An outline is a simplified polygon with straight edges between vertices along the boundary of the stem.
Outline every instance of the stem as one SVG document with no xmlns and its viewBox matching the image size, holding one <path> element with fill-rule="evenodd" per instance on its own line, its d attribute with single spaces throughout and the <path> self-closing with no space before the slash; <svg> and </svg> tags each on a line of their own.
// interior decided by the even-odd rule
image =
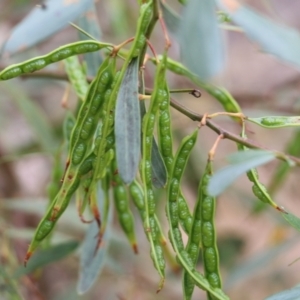
<svg viewBox="0 0 300 300">
<path fill-rule="evenodd" d="M 136 37 L 132 37 L 128 39 L 121 43 L 121 44 L 114 46 L 112 53 L 110 55 L 112 56 L 116 56 L 121 48 L 123 47 L 134 40 L 135 38 Z"/>
<path fill-rule="evenodd" d="M 185 88 L 183 89 L 170 89 L 169 92 L 172 93 L 188 93 L 192 95 L 197 98 L 200 98 L 202 94 L 201 94 L 200 90 L 196 89 L 189 88 Z M 151 95 L 153 93 L 153 89 L 149 88 L 146 88 L 145 90 L 146 94 Z"/>
<path fill-rule="evenodd" d="M 146 39 L 149 40 L 151 36 L 153 30 L 159 17 L 158 0 L 153 0 L 153 13 L 152 18 L 150 22 L 149 26 L 145 34 Z M 147 49 L 147 45 L 145 45 L 145 46 L 142 50 L 140 56 L 140 67 L 142 67 L 144 60 L 144 58 L 146 54 Z"/>
<path fill-rule="evenodd" d="M 207 127 L 208 127 L 219 135 L 224 134 L 224 139 L 228 139 L 243 145 L 249 148 L 254 149 L 260 149 L 276 153 L 276 157 L 281 160 L 288 162 L 292 161 L 298 166 L 300 166 L 300 159 L 296 157 L 265 147 L 255 141 L 248 139 L 250 138 L 245 139 L 240 136 L 233 133 L 223 128 L 212 121 L 207 119 L 206 122 Z M 66 73 L 60 72 L 38 71 L 34 73 L 24 74 L 19 77 L 24 78 L 48 78 L 52 79 L 68 81 L 68 77 Z M 204 115 L 195 113 L 191 110 L 184 106 L 178 102 L 171 98 L 171 106 L 192 120 L 201 122 Z M 90 82 L 94 79 L 92 77 L 88 77 L 88 82 Z M 0 69 L 2 69 L 1 65 Z"/>
<path fill-rule="evenodd" d="M 222 112 L 218 112 L 216 113 L 215 113 L 207 115 L 207 118 L 211 119 L 212 118 L 223 115 L 228 116 L 240 118 L 243 120 L 247 118 L 246 117 L 243 113 L 238 113 Z"/>
<path fill-rule="evenodd" d="M 254 141 L 249 138 L 245 139 L 233 133 L 228 131 L 220 126 L 211 121 L 207 119 L 205 125 L 211 129 L 219 135 L 223 134 L 224 139 L 228 139 L 243 145 L 249 148 L 256 149 L 260 149 L 273 152 L 278 159 L 288 162 L 292 161 L 294 163 L 298 166 L 300 166 L 300 159 L 296 157 L 288 155 L 282 152 L 265 147 Z M 192 120 L 201 122 L 203 115 L 195 113 L 173 99 L 171 99 L 170 104 L 174 108 Z"/>
<path fill-rule="evenodd" d="M 219 144 L 220 140 L 224 138 L 224 135 L 222 134 L 218 136 L 214 144 L 208 154 L 208 159 L 209 161 L 213 161 L 215 153 L 216 153 L 216 150 Z"/>
</svg>

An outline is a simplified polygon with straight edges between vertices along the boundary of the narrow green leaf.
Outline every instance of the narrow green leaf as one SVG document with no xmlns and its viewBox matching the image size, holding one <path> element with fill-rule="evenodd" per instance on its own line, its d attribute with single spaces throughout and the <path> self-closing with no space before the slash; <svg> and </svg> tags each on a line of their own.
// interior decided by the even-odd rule
<svg viewBox="0 0 300 300">
<path fill-rule="evenodd" d="M 300 287 L 299 285 L 291 289 L 282 291 L 267 298 L 264 300 L 295 300 L 300 299 Z"/>
<path fill-rule="evenodd" d="M 81 28 L 88 33 L 97 40 L 101 40 L 102 36 L 102 33 L 98 22 L 96 10 L 94 2 L 92 2 L 91 5 L 84 15 L 81 16 L 78 20 L 78 24 L 80 28 Z M 100 52 L 98 50 L 97 52 L 93 52 L 84 54 L 83 56 L 85 61 L 87 65 L 87 75 L 92 76 L 96 76 L 98 69 L 101 64 L 103 60 Z M 79 32 L 79 36 L 80 40 L 86 40 L 90 38 L 88 37 L 81 32 Z"/>
<path fill-rule="evenodd" d="M 167 172 L 166 167 L 163 160 L 156 141 L 154 137 L 153 137 L 151 153 L 152 173 L 152 182 L 154 187 L 157 188 L 162 188 L 166 186 L 167 180 Z"/>
<path fill-rule="evenodd" d="M 178 34 L 178 40 L 180 45 L 182 61 L 191 71 L 198 75 L 201 80 L 207 80 L 218 73 L 222 68 L 224 64 L 224 55 L 223 44 L 217 18 L 215 11 L 215 4 L 214 0 L 198 1 L 200 0 L 189 0 L 188 3 L 183 12 Z"/>
<path fill-rule="evenodd" d="M 12 99 L 16 104 L 36 134 L 37 140 L 43 149 L 50 152 L 55 150 L 57 145 L 51 124 L 48 122 L 47 118 L 44 113 L 32 100 L 27 98 L 22 91 L 18 87 L 16 84 L 6 83 L 2 83 L 2 86 L 6 92 L 10 95 Z"/>
<path fill-rule="evenodd" d="M 98 276 L 101 272 L 104 266 L 105 262 L 105 258 L 107 251 L 107 236 L 108 234 L 107 229 L 105 233 L 104 233 L 102 246 L 98 250 L 95 256 L 95 253 L 98 241 L 97 236 L 99 233 L 99 228 L 95 220 L 89 227 L 82 245 L 80 260 L 80 269 L 79 278 L 77 286 L 77 291 L 79 295 L 86 293 L 96 281 Z"/>
<path fill-rule="evenodd" d="M 287 222 L 293 227 L 297 230 L 300 231 L 300 219 L 291 213 L 282 213 L 282 215 Z"/>
<path fill-rule="evenodd" d="M 3 262 L 1 266 L 0 264 L 0 281 L 1 291 L 0 296 L 1 294 L 1 299 L 6 300 L 24 300 L 24 299 L 19 290 L 20 289 L 20 285 L 7 271 Z"/>
<path fill-rule="evenodd" d="M 299 69 L 300 65 L 300 36 L 299 32 L 292 28 L 275 22 L 267 17 L 260 14 L 248 7 L 237 4 L 235 9 L 230 8 L 221 4 L 226 1 L 220 1 L 221 6 L 227 9 L 233 21 L 237 24 L 242 27 L 248 37 L 252 40 L 258 43 L 264 52 L 267 52 L 276 56 L 280 59 L 296 65 Z"/>
<path fill-rule="evenodd" d="M 161 188 L 165 186 L 167 182 L 167 170 L 165 165 L 163 159 L 156 141 L 154 137 L 153 138 L 152 142 L 151 157 L 151 161 L 152 179 L 152 183 L 155 188 Z M 141 120 L 143 120 L 143 118 L 146 113 L 146 109 L 144 101 L 140 101 L 140 110 Z M 144 90 L 140 92 L 144 93 Z"/>
<path fill-rule="evenodd" d="M 242 163 L 248 160 L 250 160 L 263 157 L 273 156 L 275 155 L 271 152 L 263 150 L 255 150 L 249 149 L 246 151 L 239 151 L 232 153 L 229 156 L 228 154 L 227 160 L 232 164 Z"/>
<path fill-rule="evenodd" d="M 36 7 L 17 25 L 14 28 L 12 33 L 11 33 L 2 50 L 6 54 L 13 54 L 20 51 L 23 51 L 31 47 L 44 40 L 58 31 L 69 25 L 69 22 L 71 22 L 77 18 L 88 9 L 93 1 L 91 0 L 63 1 L 61 0 L 50 0 L 46 2 L 46 8 Z"/>
<path fill-rule="evenodd" d="M 117 163 L 120 176 L 125 184 L 131 183 L 134 179 L 136 175 L 140 158 L 141 140 L 141 128 L 140 113 L 138 93 L 138 78 L 139 62 L 138 58 L 133 58 L 128 66 L 118 93 L 115 115 L 115 130 Z"/>
<path fill-rule="evenodd" d="M 300 126 L 300 116 L 294 116 L 290 117 L 286 116 L 266 116 L 268 117 L 251 118 L 247 117 L 247 120 L 258 125 L 262 127 L 269 128 L 269 129 L 276 128 L 289 127 Z"/>
<path fill-rule="evenodd" d="M 228 166 L 216 172 L 212 177 L 208 186 L 208 191 L 211 196 L 216 196 L 220 194 L 230 185 L 241 175 L 246 172 L 261 165 L 265 164 L 269 162 L 275 158 L 274 154 L 272 152 L 252 150 L 247 151 L 239 152 L 231 156 L 231 161 L 235 163 Z"/>
<path fill-rule="evenodd" d="M 110 206 L 108 213 L 108 217 L 107 226 L 102 238 L 102 242 L 100 248 L 95 252 L 96 248 L 98 245 L 98 241 L 97 237 L 99 233 L 99 228 L 97 222 L 95 221 L 90 225 L 87 231 L 81 248 L 80 257 L 80 264 L 79 277 L 77 285 L 77 293 L 81 295 L 85 293 L 90 289 L 97 279 L 103 268 L 105 263 L 106 259 L 105 259 L 110 241 L 111 236 L 111 232 L 110 228 L 112 220 L 112 206 Z M 98 200 L 99 210 L 103 212 L 104 210 L 104 197 L 105 197 L 103 189 L 99 187 L 98 192 Z"/>
<path fill-rule="evenodd" d="M 271 194 L 274 194 L 282 185 L 287 176 L 291 166 L 287 163 L 285 162 L 281 162 L 281 163 L 277 169 L 273 174 L 272 178 L 270 181 L 269 187 L 268 189 Z M 293 156 L 299 157 L 300 155 L 300 142 L 299 144 L 300 136 L 300 130 L 298 129 L 293 135 L 290 139 L 289 143 L 288 144 L 285 148 L 284 152 L 289 154 Z"/>
<path fill-rule="evenodd" d="M 29 261 L 26 267 L 19 267 L 16 271 L 14 275 L 14 277 L 19 277 L 23 275 L 31 273 L 37 269 L 45 266 L 49 264 L 57 261 L 60 260 L 69 255 L 78 247 L 79 243 L 76 241 L 72 241 L 66 243 L 60 244 L 53 247 L 41 250 L 36 253 Z"/>
<path fill-rule="evenodd" d="M 166 24 L 166 26 L 169 32 L 175 35 L 176 34 L 177 34 L 180 24 L 181 20 L 179 15 L 169 6 L 164 2 L 162 1 L 160 1 L 161 8 L 163 16 L 163 18 Z"/>
</svg>

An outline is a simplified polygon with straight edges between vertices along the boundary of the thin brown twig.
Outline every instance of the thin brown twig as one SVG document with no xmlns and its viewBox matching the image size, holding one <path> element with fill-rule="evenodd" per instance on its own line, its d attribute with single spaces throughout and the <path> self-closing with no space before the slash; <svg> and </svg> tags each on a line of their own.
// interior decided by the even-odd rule
<svg viewBox="0 0 300 300">
<path fill-rule="evenodd" d="M 206 126 L 213 130 L 215 132 L 220 135 L 223 133 L 224 139 L 228 139 L 252 149 L 259 149 L 273 152 L 278 159 L 285 161 L 290 161 L 294 162 L 298 166 L 300 166 L 300 159 L 296 157 L 288 155 L 282 152 L 272 149 L 266 147 L 261 145 L 255 141 L 248 138 L 246 139 L 223 128 L 210 120 L 206 119 Z M 171 106 L 192 120 L 201 122 L 204 115 L 198 114 L 192 111 L 181 104 L 175 100 L 171 98 Z"/>
<path fill-rule="evenodd" d="M 264 146 L 253 140 L 249 138 L 245 139 L 240 136 L 229 131 L 216 124 L 216 123 L 208 119 L 206 121 L 207 128 L 208 127 L 218 134 L 224 134 L 224 139 L 228 139 L 252 149 L 259 149 L 268 151 L 272 151 L 278 159 L 289 162 L 292 161 L 298 166 L 300 166 L 300 159 L 296 157 L 288 155 L 284 153 Z M 24 74 L 19 77 L 24 78 L 44 78 L 68 81 L 68 77 L 66 73 L 62 72 L 46 71 L 38 71 L 34 73 Z M 201 122 L 203 116 L 202 114 L 198 114 L 171 98 L 171 106 L 183 114 L 191 119 L 191 120 Z M 88 82 L 90 82 L 94 79 L 92 77 L 88 77 Z"/>
</svg>

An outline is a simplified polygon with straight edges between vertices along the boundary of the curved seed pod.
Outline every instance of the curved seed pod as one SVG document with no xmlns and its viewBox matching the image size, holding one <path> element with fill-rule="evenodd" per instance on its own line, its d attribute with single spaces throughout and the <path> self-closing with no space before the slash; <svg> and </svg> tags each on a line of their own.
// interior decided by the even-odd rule
<svg viewBox="0 0 300 300">
<path fill-rule="evenodd" d="M 132 59 L 127 68 L 121 84 L 116 103 L 115 118 L 115 128 L 116 150 L 116 155 L 119 173 L 121 178 L 125 184 L 130 184 L 134 179 L 136 175 L 140 158 L 141 138 L 140 140 L 141 125 L 139 108 L 138 87 L 138 78 L 139 60 L 138 57 Z"/>
<path fill-rule="evenodd" d="M 26 73 L 30 73 L 41 69 L 52 63 L 68 58 L 68 57 L 84 53 L 97 51 L 105 47 L 112 47 L 112 45 L 91 40 L 87 40 L 85 41 L 81 41 L 65 45 L 56 49 L 53 51 L 45 55 L 36 57 L 27 61 L 12 65 L 6 68 L 0 72 L 0 80 L 8 80 Z"/>
<path fill-rule="evenodd" d="M 101 215 L 97 214 L 99 210 L 97 206 L 97 200 L 95 197 L 95 192 L 97 188 L 98 181 L 107 177 L 109 172 L 111 163 L 114 157 L 114 138 L 110 139 L 113 134 L 113 117 L 111 113 L 107 113 L 107 109 L 109 104 L 111 93 L 111 89 L 115 82 L 116 77 L 114 80 L 108 84 L 104 97 L 103 120 L 104 124 L 110 124 L 105 131 L 103 124 L 98 128 L 96 137 L 94 141 L 94 147 L 92 152 L 85 160 L 81 165 L 80 170 L 81 173 L 86 172 L 87 169 L 91 167 L 92 171 L 89 175 L 87 179 L 87 185 L 85 188 L 84 199 L 84 203 L 89 202 L 94 216 L 100 228 L 100 216 Z M 99 150 L 101 146 L 104 151 L 100 154 Z M 101 229 L 100 229 L 99 242 L 101 241 Z M 113 78 L 113 74 L 111 77 Z"/>
<path fill-rule="evenodd" d="M 113 110 L 114 112 L 116 98 L 112 96 L 112 91 L 118 77 L 116 75 L 109 90 L 106 91 L 104 108 L 103 115 L 103 122 L 101 132 L 101 136 L 97 139 L 95 147 L 94 152 L 97 157 L 97 160 L 95 164 L 95 171 L 93 177 L 93 181 L 94 183 L 99 179 L 103 178 L 105 175 L 112 158 L 112 154 L 111 150 L 113 150 L 114 146 L 114 142 L 115 140 L 113 136 L 114 122 Z"/>
<path fill-rule="evenodd" d="M 78 177 L 80 168 L 86 156 L 87 150 L 96 130 L 98 120 L 101 113 L 101 107 L 104 101 L 104 95 L 107 87 L 111 82 L 113 73 L 115 66 L 115 59 L 111 60 L 108 57 L 101 66 L 94 82 L 92 83 L 86 100 L 81 107 L 80 111 L 79 111 L 77 120 L 72 132 L 70 140 L 69 162 L 61 190 L 57 197 L 57 202 L 55 208 L 59 212 L 61 204 L 64 200 L 64 196 L 68 193 L 68 189 L 72 184 L 73 180 Z M 98 111 L 95 111 L 96 107 L 96 102 L 98 107 Z M 52 218 L 56 217 L 55 212 Z"/>
<path fill-rule="evenodd" d="M 251 169 L 247 174 L 248 179 L 253 183 L 252 190 L 254 194 L 257 198 L 263 202 L 268 204 L 278 210 L 282 209 L 273 201 L 271 196 L 268 192 L 266 188 L 259 180 L 259 178 L 258 173 L 256 169 Z M 243 145 L 239 144 L 238 145 L 238 149 L 242 151 L 246 151 L 249 149 Z M 242 137 L 246 138 L 246 134 L 242 133 Z"/>
<path fill-rule="evenodd" d="M 114 174 L 117 166 L 116 161 L 113 162 L 112 172 L 114 175 L 112 176 L 113 184 L 113 188 L 114 200 L 116 208 L 118 215 L 119 222 L 132 247 L 133 251 L 138 254 L 138 249 L 137 244 L 136 237 L 134 229 L 134 218 L 129 206 L 129 201 L 127 191 L 122 181 L 122 180 L 118 174 Z"/>
<path fill-rule="evenodd" d="M 167 84 L 165 86 L 165 97 L 160 104 L 159 109 L 159 116 L 158 129 L 159 145 L 166 168 L 169 175 L 170 176 L 174 159 L 173 154 L 173 144 L 171 119 L 170 108 L 170 99 L 169 90 Z M 178 199 L 179 213 L 178 217 L 181 225 L 185 232 L 189 233 L 190 228 L 192 220 L 192 217 L 187 204 L 186 200 L 183 195 L 181 191 Z"/>
<path fill-rule="evenodd" d="M 130 194 L 134 204 L 138 210 L 141 218 L 144 223 L 146 215 L 143 190 L 139 183 L 135 180 L 130 184 L 129 188 Z M 165 253 L 168 260 L 174 272 L 178 272 L 178 265 L 174 259 L 173 256 L 168 247 L 167 242 L 162 229 L 159 221 L 156 215 L 154 216 L 155 222 L 155 232 L 157 232 L 157 239 L 158 239 L 164 253 Z M 161 265 L 164 264 L 164 256 L 160 251 L 161 257 L 160 255 L 159 260 Z"/>
<path fill-rule="evenodd" d="M 66 170 L 62 185 L 51 206 L 41 221 L 35 233 L 35 235 L 29 247 L 25 260 L 28 260 L 33 252 L 41 241 L 50 233 L 57 221 L 67 207 L 72 196 L 78 187 L 80 182 L 80 168 L 85 159 L 87 150 L 95 132 L 98 119 L 100 115 L 100 108 L 103 102 L 105 89 L 111 80 L 112 72 L 115 66 L 114 61 L 110 61 L 108 57 L 100 67 L 97 76 L 91 85 L 88 92 L 86 100 L 83 104 L 79 112 L 77 120 L 71 135 L 70 142 L 69 158 L 67 164 Z M 94 111 L 96 101 L 98 104 L 98 112 Z M 89 132 L 88 136 L 82 137 L 82 132 L 86 134 L 87 130 Z M 90 128 L 90 121 L 92 117 L 94 125 Z"/>
<path fill-rule="evenodd" d="M 80 63 L 78 57 L 72 56 L 64 60 L 64 62 L 66 71 L 71 84 L 80 100 L 84 100 L 88 90 L 89 86 L 89 85 L 86 79 L 86 76 Z"/>
<path fill-rule="evenodd" d="M 81 182 L 78 191 L 78 199 L 77 203 L 80 219 L 85 223 L 91 221 L 85 221 L 83 217 L 83 213 L 85 208 L 88 203 L 97 223 L 99 228 L 101 228 L 101 224 L 100 215 L 98 207 L 98 201 L 96 195 L 99 189 L 96 182 L 95 184 L 95 177 L 94 173 L 95 165 L 97 160 L 96 153 L 97 148 L 99 145 L 98 141 L 101 137 L 102 133 L 102 126 L 98 126 L 94 141 L 94 148 L 90 153 L 85 159 L 81 165 L 79 169 L 79 174 L 81 177 Z M 101 241 L 101 235 L 99 235 L 99 241 Z"/>
<path fill-rule="evenodd" d="M 151 97 L 149 109 L 143 119 L 143 140 L 142 153 L 141 172 L 141 176 L 144 186 L 145 217 L 144 226 L 148 239 L 150 243 L 151 255 L 154 265 L 158 272 L 161 278 L 159 289 L 161 289 L 164 281 L 164 270 L 165 264 L 161 264 L 159 257 L 161 256 L 162 250 L 158 242 L 157 232 L 155 224 L 155 205 L 154 194 L 152 186 L 151 153 L 154 129 L 156 117 L 161 102 L 165 96 L 165 91 L 164 89 L 166 81 L 165 75 L 166 71 L 165 64 L 167 54 L 165 51 L 164 58 L 158 66 L 155 74 L 154 91 Z"/>
<path fill-rule="evenodd" d="M 180 63 L 168 58 L 167 63 L 167 68 L 174 73 L 184 76 L 188 78 L 198 86 L 203 89 L 217 100 L 218 100 L 227 112 L 237 113 L 241 111 L 239 104 L 235 100 L 226 89 L 215 86 L 206 82 L 201 81 L 198 76 L 190 71 Z M 239 121 L 241 120 L 237 118 L 232 119 Z M 153 58 L 152 62 L 157 63 Z"/>
<path fill-rule="evenodd" d="M 135 36 L 135 39 L 130 52 L 130 56 L 131 58 L 139 56 L 146 43 L 146 35 L 145 35 L 151 20 L 153 12 L 153 1 L 148 1 L 147 3 L 143 3 L 140 7 L 140 15 L 138 20 L 137 29 Z"/>
<path fill-rule="evenodd" d="M 207 194 L 207 188 L 210 178 L 212 175 L 212 170 L 211 161 L 208 161 L 202 178 L 199 185 L 198 192 L 198 198 L 194 210 L 192 228 L 188 240 L 186 250 L 190 255 L 194 267 L 196 266 L 198 259 L 200 247 L 202 243 L 202 254 L 205 272 L 205 276 L 208 280 L 211 286 L 215 288 L 221 288 L 221 278 L 219 268 L 219 258 L 217 246 L 214 220 L 216 199 Z M 194 280 L 189 276 L 187 272 L 184 272 L 183 277 L 183 282 L 185 299 L 191 299 L 194 287 Z M 208 298 L 213 299 L 210 293 L 208 293 Z"/>
<path fill-rule="evenodd" d="M 109 176 L 111 163 L 114 157 L 114 141 L 113 128 L 114 122 L 112 113 L 107 107 L 113 108 L 110 101 L 112 88 L 115 84 L 118 77 L 118 72 L 114 77 L 114 63 L 111 70 L 113 81 L 109 80 L 104 96 L 104 101 L 102 114 L 103 116 L 103 121 L 101 126 L 98 126 L 97 135 L 94 141 L 94 149 L 81 165 L 80 168 L 80 174 L 92 170 L 85 179 L 86 179 L 86 185 L 84 188 L 83 199 L 83 203 L 89 202 L 91 209 L 100 229 L 99 236 L 99 245 L 101 242 L 102 236 L 104 233 L 100 219 L 100 214 L 98 213 L 97 200 L 95 197 L 95 191 L 97 191 L 97 185 L 100 178 L 107 182 Z M 103 151 L 99 152 L 100 146 Z"/>
<path fill-rule="evenodd" d="M 284 116 L 267 116 L 269 117 L 251 118 L 248 117 L 245 119 L 262 127 L 264 127 L 269 129 L 278 128 L 289 127 L 300 126 L 300 116 L 294 116 L 290 117 Z"/>
<path fill-rule="evenodd" d="M 181 233 L 178 226 L 179 225 L 178 216 L 178 197 L 180 190 L 180 181 L 190 154 L 195 144 L 197 138 L 198 128 L 195 132 L 183 139 L 176 154 L 171 174 L 171 180 L 168 187 L 167 215 L 170 228 L 169 233 L 169 237 L 172 245 L 176 253 L 178 262 L 182 265 L 185 271 L 192 279 L 197 286 L 204 290 L 209 292 L 215 299 L 224 300 L 229 300 L 228 296 L 225 295 L 221 289 L 213 287 L 206 278 L 195 270 L 191 256 L 184 248 Z"/>
<path fill-rule="evenodd" d="M 273 195 L 281 186 L 286 178 L 287 175 L 290 169 L 290 166 L 286 162 L 282 162 L 273 175 L 269 185 L 268 188 L 270 194 Z M 300 130 L 297 130 L 293 135 L 286 147 L 285 152 L 293 156 L 299 157 L 300 155 L 300 145 L 299 141 L 300 139 Z"/>
</svg>

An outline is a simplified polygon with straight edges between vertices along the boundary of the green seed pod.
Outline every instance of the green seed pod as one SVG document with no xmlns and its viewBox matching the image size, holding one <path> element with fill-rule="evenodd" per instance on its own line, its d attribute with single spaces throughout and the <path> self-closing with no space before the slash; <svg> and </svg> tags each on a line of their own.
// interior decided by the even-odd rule
<svg viewBox="0 0 300 300">
<path fill-rule="evenodd" d="M 139 56 L 140 53 L 146 43 L 146 37 L 145 35 L 148 27 L 151 21 L 152 16 L 153 12 L 153 5 L 152 1 L 148 1 L 148 3 L 142 4 L 140 8 L 140 15 L 138 20 L 137 29 L 134 42 L 130 51 L 130 55 L 132 58 L 135 57 Z"/>
<path fill-rule="evenodd" d="M 270 117 L 251 118 L 247 117 L 246 120 L 266 128 L 272 129 L 273 128 L 278 128 L 287 127 L 300 126 L 300 116 L 287 117 L 283 116 L 268 116 Z"/>
<path fill-rule="evenodd" d="M 194 268 L 197 263 L 201 245 L 202 245 L 202 254 L 205 272 L 205 276 L 208 280 L 211 286 L 221 288 L 221 280 L 219 268 L 219 260 L 218 251 L 216 243 L 216 238 L 214 221 L 215 209 L 215 199 L 207 194 L 207 188 L 212 172 L 211 163 L 209 160 L 208 162 L 198 188 L 198 198 L 194 209 L 192 225 L 186 248 L 192 260 Z M 183 275 L 183 282 L 185 299 L 191 299 L 193 292 L 195 283 L 193 283 L 193 280 L 186 270 Z M 208 291 L 208 299 L 213 299 L 210 291 Z M 217 276 L 218 281 L 214 278 Z M 219 285 L 214 285 L 218 282 Z"/>
<path fill-rule="evenodd" d="M 75 165 L 77 165 L 83 161 L 87 148 L 86 144 L 82 143 L 79 143 L 73 151 L 72 159 L 72 163 Z"/>
<path fill-rule="evenodd" d="M 247 176 L 252 183 L 253 183 L 252 190 L 255 196 L 264 203 L 267 203 L 276 209 L 278 209 L 279 206 L 273 201 L 271 196 L 264 185 L 259 181 L 259 178 L 258 173 L 256 169 L 251 169 L 248 173 L 247 171 Z M 247 151 L 247 149 L 245 146 L 238 144 L 238 149 L 242 151 Z M 242 137 L 246 137 L 244 133 L 243 132 Z"/>
<path fill-rule="evenodd" d="M 151 97 L 149 108 L 143 119 L 143 134 L 142 153 L 141 176 L 144 186 L 145 217 L 144 224 L 145 229 L 151 248 L 153 262 L 163 281 L 164 275 L 164 269 L 161 269 L 161 265 L 159 262 L 159 253 L 155 253 L 160 246 L 158 237 L 156 233 L 151 231 L 151 224 L 155 224 L 155 202 L 152 184 L 152 161 L 151 157 L 152 153 L 152 147 L 154 128 L 157 114 L 161 99 L 161 90 L 164 88 L 166 80 L 165 75 L 166 69 L 163 61 L 157 68 L 155 76 L 154 91 Z"/>
<path fill-rule="evenodd" d="M 138 253 L 136 238 L 134 228 L 134 220 L 133 215 L 129 207 L 129 201 L 127 191 L 120 177 L 117 173 L 112 179 L 115 183 L 113 187 L 114 198 L 117 211 L 120 224 L 130 243 L 135 253 Z M 112 174 L 115 170 L 117 165 L 114 160 L 112 170 Z"/>
<path fill-rule="evenodd" d="M 91 101 L 98 91 L 95 88 L 100 80 L 103 73 L 109 66 L 110 59 L 108 58 L 100 67 L 98 74 L 94 81 L 90 86 L 87 98 L 80 110 L 79 115 L 73 129 L 70 140 L 69 158 L 62 185 L 46 214 L 41 221 L 35 233 L 35 235 L 28 249 L 27 257 L 30 257 L 31 253 L 35 250 L 41 240 L 40 237 L 45 238 L 50 233 L 52 228 L 45 234 L 45 230 L 43 228 L 45 221 L 50 220 L 55 224 L 67 207 L 72 196 L 79 186 L 81 175 L 89 168 L 83 167 L 81 170 L 81 165 L 84 163 L 86 154 L 91 141 L 94 135 L 95 130 L 90 132 L 90 138 L 84 141 L 80 136 L 86 120 L 91 117 L 89 114 Z"/>
<path fill-rule="evenodd" d="M 173 248 L 177 255 L 177 259 L 184 269 L 186 274 L 183 281 L 186 297 L 190 297 L 193 291 L 193 281 L 198 286 L 212 294 L 217 299 L 230 299 L 221 291 L 215 291 L 214 289 L 204 277 L 195 270 L 195 267 L 197 254 L 194 245 L 192 254 L 184 249 L 181 233 L 178 227 L 178 220 L 176 223 L 176 211 L 173 206 L 173 205 L 177 203 L 175 195 L 178 195 L 179 189 L 179 183 L 181 178 L 185 168 L 186 162 L 195 143 L 197 138 L 198 129 L 193 134 L 185 138 L 182 142 L 178 150 L 174 160 L 173 170 L 171 173 L 171 181 L 168 187 L 167 218 L 168 217 L 170 228 L 169 235 Z M 193 226 L 189 238 L 190 242 L 193 235 L 194 241 L 201 239 L 198 233 L 201 222 L 194 222 L 193 225 L 197 232 L 193 234 Z M 210 231 L 207 234 L 209 244 L 212 245 L 212 238 L 214 236 L 211 223 L 209 225 L 204 227 L 209 227 Z M 203 190 L 201 185 L 199 189 L 201 195 Z M 186 161 L 182 163 L 182 157 Z M 177 167 L 179 161 L 180 168 Z M 176 177 L 174 179 L 175 173 L 176 169 Z M 177 172 L 179 168 L 180 172 Z M 191 241 L 189 245 L 192 245 Z"/>
<path fill-rule="evenodd" d="M 78 97 L 83 101 L 85 100 L 86 95 L 88 91 L 89 86 L 86 79 L 86 75 L 84 71 L 82 66 L 80 64 L 78 57 L 74 56 L 70 56 L 72 57 L 69 57 L 64 61 L 67 74 L 72 86 L 74 89 Z"/>
<path fill-rule="evenodd" d="M 26 73 L 30 73 L 41 69 L 52 63 L 62 60 L 74 55 L 89 52 L 97 51 L 104 47 L 111 47 L 112 45 L 90 40 L 87 40 L 65 45 L 45 55 L 41 56 L 16 64 L 10 66 L 6 68 L 0 72 L 0 80 L 7 80 L 21 75 Z"/>
<path fill-rule="evenodd" d="M 53 228 L 55 224 L 53 221 L 49 220 L 45 220 L 41 225 L 38 234 L 36 236 L 36 241 L 41 241 L 50 233 Z"/>
</svg>

